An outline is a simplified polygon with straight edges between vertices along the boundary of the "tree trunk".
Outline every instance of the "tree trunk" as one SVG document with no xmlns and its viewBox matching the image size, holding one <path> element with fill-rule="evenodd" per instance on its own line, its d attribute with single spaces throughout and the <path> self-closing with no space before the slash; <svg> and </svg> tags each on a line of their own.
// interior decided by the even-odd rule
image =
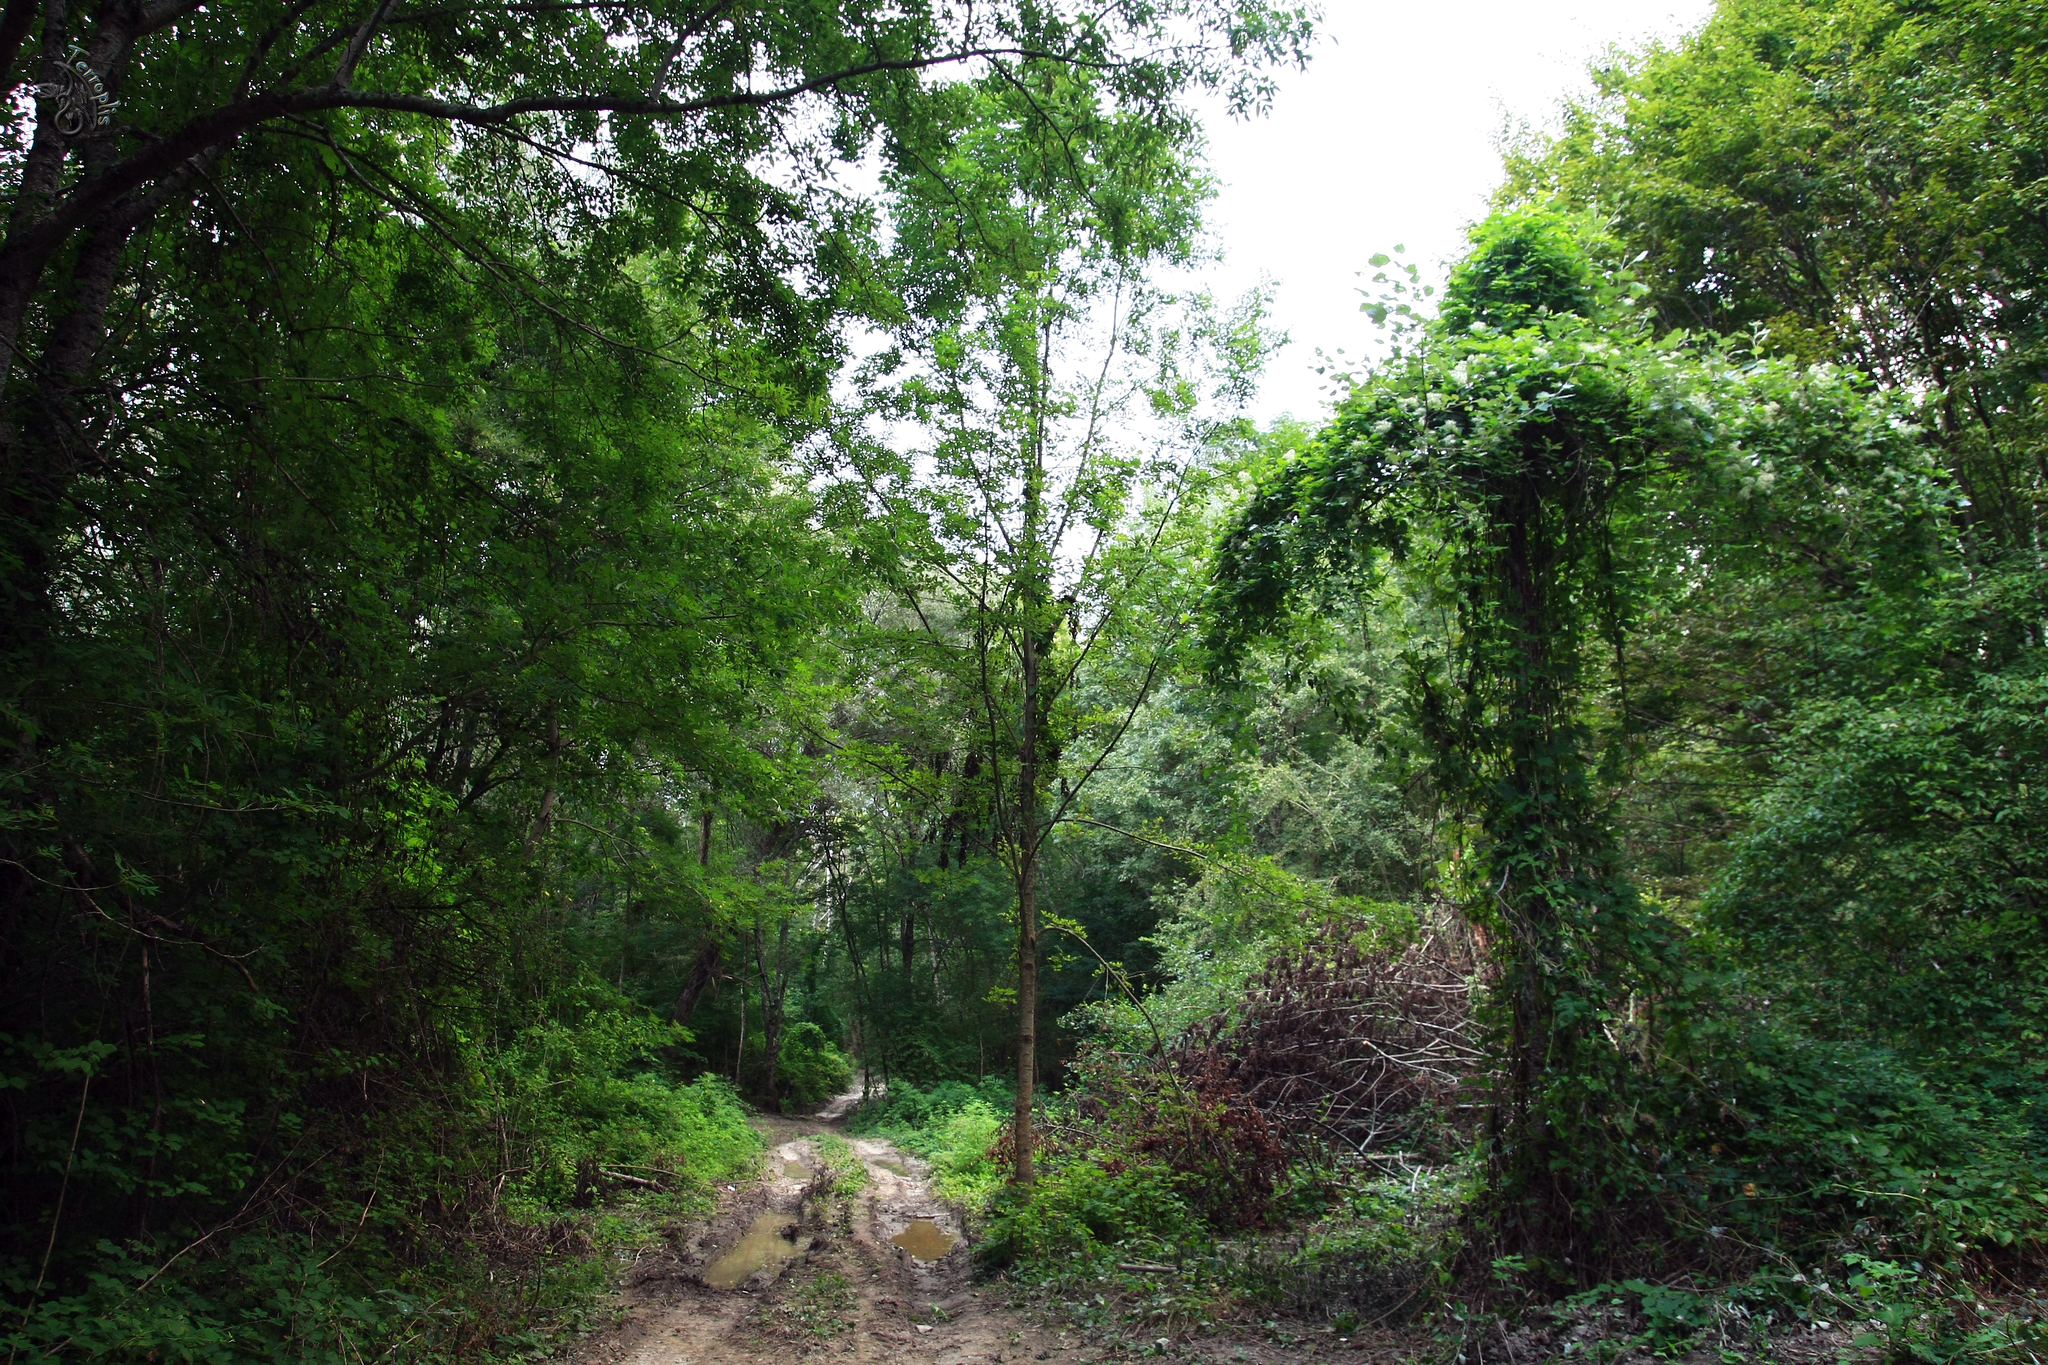
<svg viewBox="0 0 2048 1365">
<path fill-rule="evenodd" d="M 1039 577 L 1040 465 L 1035 458 L 1026 474 L 1022 547 L 1025 557 L 1022 602 L 1025 617 L 1020 633 L 1022 650 L 1022 708 L 1016 818 L 1016 868 L 1019 914 L 1018 945 L 1018 1080 L 1013 1121 L 1015 1157 L 1014 1182 L 1028 1190 L 1034 1181 L 1032 1106 L 1036 1064 L 1036 1002 L 1038 986 L 1037 937 L 1038 810 L 1040 690 L 1039 619 L 1045 594 Z"/>
<path fill-rule="evenodd" d="M 709 936 L 693 963 L 688 977 L 673 1006 L 674 1019 L 680 1024 L 687 1022 L 703 993 L 719 974 L 721 955 L 716 939 Z"/>
<path fill-rule="evenodd" d="M 1013 1123 L 1015 1154 L 1014 1178 L 1018 1185 L 1029 1187 L 1034 1181 L 1033 1155 L 1032 1106 L 1036 1064 L 1037 926 L 1036 881 L 1037 861 L 1035 848 L 1023 850 L 1019 882 L 1018 1078 Z M 1035 802 L 1026 801 L 1026 807 L 1035 807 Z"/>
<path fill-rule="evenodd" d="M 779 927 L 775 961 L 771 967 L 766 951 L 765 939 L 757 918 L 754 931 L 757 967 L 761 984 L 765 1058 L 765 1099 L 775 1112 L 781 1112 L 780 1098 L 777 1092 L 777 1076 L 779 1064 L 779 1048 L 785 1021 L 784 1003 L 787 989 L 789 919 L 784 917 Z"/>
</svg>

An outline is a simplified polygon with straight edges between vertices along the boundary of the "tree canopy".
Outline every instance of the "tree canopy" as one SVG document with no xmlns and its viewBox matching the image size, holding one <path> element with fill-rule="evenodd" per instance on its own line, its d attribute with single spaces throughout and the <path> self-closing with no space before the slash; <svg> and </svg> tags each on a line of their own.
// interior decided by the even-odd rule
<svg viewBox="0 0 2048 1365">
<path fill-rule="evenodd" d="M 1264 297 L 1214 298 L 1201 107 L 1255 116 L 1315 38 L 1314 12 L 1255 0 L 914 3 L 202 5 L 11 0 L 0 13 L 9 217 L 0 250 L 0 1340 L 25 1359 L 512 1359 L 562 1351 L 621 1261 L 747 1195 L 766 1127 L 840 1097 L 960 1210 L 981 1262 L 1092 1329 L 1356 1334 L 1395 1350 L 1771 1353 L 1773 1332 L 1898 1360 L 2021 1359 L 2038 1348 L 2048 1135 L 2042 360 L 2042 12 L 2031 0 L 1727 0 L 1688 38 L 1607 58 L 1551 134 L 1523 139 L 1441 289 L 1379 254 L 1360 319 L 1381 341 L 1324 417 L 1260 429 L 1244 415 L 1275 346 Z M 827 1219 L 845 1173 L 823 1157 L 802 1216 Z"/>
</svg>

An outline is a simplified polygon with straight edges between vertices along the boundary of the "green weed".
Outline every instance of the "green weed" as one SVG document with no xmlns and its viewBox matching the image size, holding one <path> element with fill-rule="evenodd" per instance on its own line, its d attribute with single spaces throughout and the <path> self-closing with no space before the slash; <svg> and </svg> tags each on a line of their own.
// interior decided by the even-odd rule
<svg viewBox="0 0 2048 1365">
<path fill-rule="evenodd" d="M 801 1284 L 780 1306 L 778 1311 L 792 1325 L 813 1336 L 828 1339 L 847 1328 L 854 1305 L 855 1297 L 849 1281 L 838 1273 L 824 1272 Z"/>
<path fill-rule="evenodd" d="M 817 1151 L 822 1168 L 831 1176 L 831 1193 L 843 1197 L 850 1197 L 858 1193 L 868 1185 L 871 1177 L 865 1165 L 844 1138 L 834 1133 L 820 1133 L 812 1139 L 813 1147 Z"/>
</svg>

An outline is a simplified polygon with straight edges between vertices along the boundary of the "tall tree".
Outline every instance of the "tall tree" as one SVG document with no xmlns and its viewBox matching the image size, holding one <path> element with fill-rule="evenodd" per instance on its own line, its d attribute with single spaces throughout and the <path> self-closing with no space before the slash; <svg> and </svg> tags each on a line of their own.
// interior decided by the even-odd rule
<svg viewBox="0 0 2048 1365">
<path fill-rule="evenodd" d="M 1613 231 L 1643 258 L 1637 267 L 1660 325 L 1733 333 L 1763 327 L 1771 347 L 1807 360 L 1842 360 L 1884 386 L 1931 394 L 1928 416 L 1967 499 L 1954 510 L 1971 554 L 1987 564 L 2036 545 L 2048 479 L 2036 455 L 2043 435 L 2034 391 L 2048 344 L 2048 320 L 2035 285 L 2048 265 L 2048 239 L 2034 189 L 2048 170 L 2048 11 L 2036 0 L 1846 3 L 1841 0 L 1722 0 L 1708 24 L 1678 43 L 1604 65 L 1593 98 L 1570 109 L 1560 136 L 1532 143 L 1511 158 L 1503 200 L 1563 199 L 1613 216 Z"/>
<path fill-rule="evenodd" d="M 1653 330 L 1750 331 L 1761 353 L 1850 368 L 1898 404 L 1890 473 L 1847 457 L 1823 496 L 1811 460 L 1787 451 L 1794 422 L 1753 434 L 1752 450 L 1772 453 L 1751 475 L 1744 517 L 1722 520 L 1709 502 L 1681 510 L 1665 534 L 1698 544 L 1717 569 L 1645 610 L 1630 717 L 1644 761 L 1618 809 L 1641 869 L 1723 932 L 1761 999 L 1812 1001 L 1801 1026 L 1837 1039 L 1879 1040 L 1951 1084 L 1974 1075 L 2000 1094 L 2039 1084 L 2044 1065 L 2027 1039 L 2043 1028 L 2042 802 L 2028 776 L 2041 743 L 2029 714 L 2048 642 L 2042 378 L 2048 335 L 2037 282 L 2048 260 L 2039 191 L 2048 155 L 2043 7 L 2034 3 L 1723 0 L 1698 34 L 1608 65 L 1558 133 L 1511 156 L 1504 199 L 1597 207 L 1638 271 Z M 1800 410 L 1788 395 L 1760 395 L 1762 413 Z"/>
<path fill-rule="evenodd" d="M 63 0 L 12 0 L 0 18 L 0 86 L 30 80 L 38 98 L 11 103 L 2 183 L 13 205 L 0 251 L 0 455 L 4 455 L 10 622 L 20 639 L 39 631 L 72 485 L 108 458 L 106 426 L 139 375 L 110 370 L 102 353 L 122 328 L 108 314 L 122 296 L 185 297 L 160 269 L 164 247 L 205 218 L 242 237 L 240 177 L 267 173 L 309 185 L 331 168 L 501 287 L 602 336 L 604 318 L 582 309 L 556 273 L 563 246 L 603 239 L 616 261 L 659 242 L 695 241 L 689 265 L 695 284 L 745 312 L 775 316 L 800 348 L 807 309 L 788 280 L 832 277 L 831 194 L 814 192 L 830 164 L 857 157 L 879 118 L 918 104 L 923 73 L 936 66 L 1028 54 L 1090 65 L 1140 90 L 1205 78 L 1255 100 L 1262 78 L 1237 55 L 1294 41 L 1295 16 L 1230 3 L 947 6 L 943 4 L 661 2 L 599 6 L 259 3 L 212 9 L 191 0 L 125 3 L 77 13 Z"/>
<path fill-rule="evenodd" d="M 1301 607 L 1312 611 L 1391 571 L 1449 610 L 1450 627 L 1436 648 L 1410 656 L 1409 705 L 1433 756 L 1436 781 L 1464 824 L 1452 888 L 1490 949 L 1489 999 L 1503 1063 L 1491 1114 L 1489 1166 L 1503 1240 L 1566 1282 L 1605 1264 L 1658 1178 L 1628 1152 L 1631 1104 L 1657 1051 L 1628 1002 L 1672 989 L 1678 927 L 1641 898 L 1600 790 L 1603 742 L 1627 757 L 1631 627 L 1657 583 L 1681 593 L 1742 554 L 1761 517 L 1786 534 L 1813 535 L 1870 476 L 1921 511 L 1896 529 L 1893 564 L 1906 576 L 1925 564 L 1927 464 L 1838 373 L 1807 374 L 1796 364 L 1735 363 L 1715 344 L 1656 346 L 1621 305 L 1636 292 L 1585 219 L 1530 209 L 1497 214 L 1474 231 L 1471 252 L 1454 268 L 1439 318 L 1350 394 L 1314 445 L 1267 470 L 1218 552 L 1215 641 L 1225 662 Z M 1752 502 L 1781 471 L 1787 486 L 1768 511 Z M 1837 478 L 1837 507 L 1806 498 Z M 1596 725 L 1609 706 L 1622 718 L 1603 735 Z"/>
<path fill-rule="evenodd" d="M 1186 638 L 1188 580 L 1170 562 L 1184 548 L 1210 448 L 1229 433 L 1208 415 L 1213 400 L 1241 401 L 1263 353 L 1256 309 L 1223 318 L 1197 307 L 1172 326 L 1175 303 L 1149 284 L 1148 271 L 1190 259 L 1207 187 L 1193 161 L 1195 127 L 1185 114 L 1124 105 L 1096 74 L 1037 61 L 958 86 L 930 127 L 893 145 L 889 182 L 896 197 L 896 264 L 904 307 L 892 347 L 867 367 L 884 414 L 929 434 L 930 445 L 896 467 L 884 494 L 923 520 L 898 585 L 914 641 L 948 682 L 963 748 L 979 772 L 968 787 L 986 816 L 982 833 L 1009 873 L 1017 900 L 1017 1095 L 1013 1121 L 1017 1183 L 1032 1183 L 1043 851 Z M 1217 392 L 1203 391 L 1202 355 L 1221 361 L 1208 375 Z"/>
</svg>

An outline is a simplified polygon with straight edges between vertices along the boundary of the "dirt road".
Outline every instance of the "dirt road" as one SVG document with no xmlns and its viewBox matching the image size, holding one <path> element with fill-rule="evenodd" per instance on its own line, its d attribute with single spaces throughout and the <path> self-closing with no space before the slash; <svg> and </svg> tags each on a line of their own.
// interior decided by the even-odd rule
<svg viewBox="0 0 2048 1365">
<path fill-rule="evenodd" d="M 645 1253 L 628 1275 L 620 1324 L 587 1340 L 575 1354 L 577 1365 L 753 1365 L 815 1357 L 856 1362 L 912 1360 L 940 1365 L 1083 1360 L 1079 1340 L 1006 1308 L 1001 1285 L 976 1286 L 958 1214 L 934 1196 L 925 1165 L 875 1138 L 848 1139 L 869 1174 L 867 1187 L 849 1199 L 832 1195 L 815 1138 L 839 1127 L 837 1119 L 764 1118 L 755 1121 L 770 1145 L 761 1182 L 730 1191 L 715 1218 L 660 1252 Z"/>
</svg>

